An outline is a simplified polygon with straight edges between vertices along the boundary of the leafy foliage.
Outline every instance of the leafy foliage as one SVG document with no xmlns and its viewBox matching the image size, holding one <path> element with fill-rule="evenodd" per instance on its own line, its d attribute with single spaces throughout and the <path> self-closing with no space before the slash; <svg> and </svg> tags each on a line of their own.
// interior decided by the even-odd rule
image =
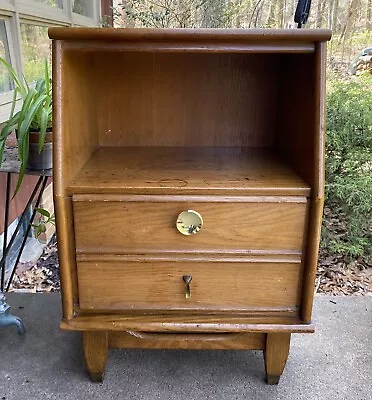
<svg viewBox="0 0 372 400">
<path fill-rule="evenodd" d="M 372 106 L 372 76 L 365 76 L 350 82 L 332 80 L 329 86 L 327 104 L 326 172 L 326 204 L 332 218 L 327 217 L 323 223 L 322 246 L 331 252 L 345 254 L 355 258 L 362 255 L 371 256 L 372 252 Z M 337 220 L 342 229 L 334 229 L 332 221 Z"/>
<path fill-rule="evenodd" d="M 2 128 L 0 134 L 0 165 L 1 165 L 7 137 L 14 131 L 16 131 L 18 146 L 18 156 L 21 163 L 16 189 L 14 195 L 18 192 L 24 176 L 27 166 L 29 150 L 29 133 L 30 129 L 40 131 L 39 140 L 39 153 L 42 149 L 44 144 L 47 129 L 51 127 L 52 121 L 52 106 L 51 81 L 48 68 L 47 60 L 45 60 L 44 69 L 44 78 L 37 81 L 35 87 L 28 84 L 24 76 L 19 76 L 10 64 L 4 59 L 0 57 L 0 63 L 4 65 L 13 79 L 15 87 L 14 92 L 12 106 L 9 118 Z M 22 105 L 20 110 L 15 113 L 15 110 L 19 95 L 22 100 Z"/>
<path fill-rule="evenodd" d="M 41 208 L 35 208 L 39 215 L 38 223 L 32 224 L 32 226 L 34 229 L 35 237 L 38 238 L 42 233 L 46 232 L 46 225 L 49 223 L 53 225 L 55 225 L 55 217 L 54 212 L 52 215 L 48 210 Z"/>
</svg>

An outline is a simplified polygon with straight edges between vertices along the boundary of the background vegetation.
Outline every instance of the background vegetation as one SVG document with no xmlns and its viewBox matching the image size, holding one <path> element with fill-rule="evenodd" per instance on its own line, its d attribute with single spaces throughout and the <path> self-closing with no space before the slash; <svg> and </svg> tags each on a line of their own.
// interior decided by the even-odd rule
<svg viewBox="0 0 372 400">
<path fill-rule="evenodd" d="M 347 82 L 333 78 L 328 81 L 327 111 L 326 162 L 326 210 L 323 226 L 322 245 L 328 252 L 345 254 L 353 258 L 361 256 L 371 257 L 372 253 L 372 76 L 368 74 Z"/>
<path fill-rule="evenodd" d="M 157 27 L 161 28 L 170 27 L 251 28 L 288 28 L 294 26 L 293 17 L 298 0 L 141 0 L 114 0 L 115 27 Z M 353 55 L 355 51 L 370 45 L 372 22 L 372 0 L 313 0 L 307 28 L 328 28 L 333 30 L 333 38 L 329 47 L 330 58 L 349 60 Z"/>
</svg>

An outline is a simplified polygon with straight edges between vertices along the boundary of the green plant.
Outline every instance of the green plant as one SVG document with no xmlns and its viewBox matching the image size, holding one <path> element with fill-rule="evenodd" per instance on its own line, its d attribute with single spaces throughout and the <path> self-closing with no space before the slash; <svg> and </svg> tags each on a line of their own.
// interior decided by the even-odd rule
<svg viewBox="0 0 372 400">
<path fill-rule="evenodd" d="M 40 215 L 40 217 L 37 223 L 31 225 L 34 229 L 34 233 L 36 238 L 38 238 L 42 233 L 46 232 L 46 226 L 49 222 L 50 223 L 55 226 L 55 217 L 54 213 L 50 214 L 46 209 L 40 208 L 35 208 L 35 209 Z"/>
<path fill-rule="evenodd" d="M 344 82 L 336 80 L 331 81 L 328 89 L 327 108 L 326 166 L 326 205 L 328 212 L 324 220 L 322 235 L 322 246 L 332 253 L 339 253 L 354 257 L 363 256 L 370 257 L 372 253 L 372 108 L 372 77 L 364 76 L 349 82 Z"/>
<path fill-rule="evenodd" d="M 7 61 L 0 57 L 0 61 L 6 68 L 9 72 L 14 82 L 15 87 L 11 110 L 9 118 L 1 130 L 0 135 L 0 165 L 1 165 L 7 137 L 15 130 L 18 146 L 18 156 L 21 163 L 18 180 L 14 196 L 19 189 L 23 179 L 27 165 L 29 150 L 29 137 L 30 131 L 39 131 L 39 153 L 43 148 L 47 129 L 52 127 L 52 104 L 51 81 L 49 75 L 47 60 L 45 60 L 44 67 L 44 78 L 38 80 L 35 85 L 29 85 L 23 75 L 19 76 L 13 68 Z M 17 101 L 20 96 L 22 103 L 20 110 L 15 112 Z"/>
</svg>

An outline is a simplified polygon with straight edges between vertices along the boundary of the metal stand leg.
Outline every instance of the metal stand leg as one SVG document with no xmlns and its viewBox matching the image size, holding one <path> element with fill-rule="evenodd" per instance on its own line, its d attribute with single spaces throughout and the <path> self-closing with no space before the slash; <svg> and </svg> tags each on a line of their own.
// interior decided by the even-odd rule
<svg viewBox="0 0 372 400">
<path fill-rule="evenodd" d="M 43 179 L 43 182 L 36 201 L 35 205 L 35 209 L 34 209 L 30 220 L 26 231 L 24 235 L 22 243 L 18 253 L 17 258 L 15 262 L 9 279 L 7 284 L 6 291 L 9 291 L 10 286 L 14 277 L 15 271 L 21 256 L 26 243 L 27 239 L 29 233 L 36 214 L 36 208 L 38 208 L 40 204 L 42 196 L 46 186 L 48 178 L 46 175 Z"/>
<path fill-rule="evenodd" d="M 11 173 L 7 173 L 6 201 L 5 206 L 4 231 L 4 240 L 3 255 L 0 261 L 1 279 L 1 286 L 0 290 L 4 292 L 5 281 L 6 258 L 13 244 L 25 218 L 28 210 L 37 193 L 41 184 L 42 185 L 37 197 L 35 208 L 39 206 L 43 192 L 46 186 L 48 178 L 47 176 L 40 176 L 26 205 L 20 217 L 15 230 L 8 244 L 7 243 L 8 215 L 9 214 L 10 200 Z M 19 250 L 16 261 L 12 269 L 11 275 L 6 287 L 6 291 L 8 291 L 14 276 L 17 265 L 21 256 L 36 213 L 36 210 L 34 210 L 23 239 L 21 247 Z"/>
<path fill-rule="evenodd" d="M 1 276 L 0 299 L 0 327 L 5 326 L 9 326 L 16 325 L 19 334 L 25 334 L 25 328 L 21 319 L 15 316 L 10 313 L 10 306 L 6 303 L 6 299 L 2 291 L 4 287 L 5 280 L 6 258 L 9 251 L 19 230 L 26 213 L 27 209 L 31 203 L 40 185 L 42 177 L 39 178 L 38 182 L 35 186 L 35 188 L 23 213 L 9 244 L 7 242 L 9 217 L 10 197 L 11 173 L 7 173 L 6 196 L 5 203 L 4 226 L 4 231 L 3 254 L 0 264 Z M 16 266 L 19 260 L 17 256 Z M 23 248 L 22 246 L 21 253 Z M 13 270 L 15 270 L 14 266 Z"/>
<path fill-rule="evenodd" d="M 22 335 L 25 333 L 25 329 L 24 325 L 22 321 L 19 317 L 13 316 L 10 312 L 10 306 L 6 303 L 6 299 L 3 293 L 0 290 L 0 327 L 16 325 L 18 332 L 18 334 Z"/>
<path fill-rule="evenodd" d="M 0 290 L 1 292 L 4 288 L 5 276 L 5 271 L 6 267 L 5 263 L 7 250 L 7 241 L 9 212 L 10 196 L 11 177 L 11 173 L 7 173 L 6 194 L 5 202 L 4 223 L 4 230 L 3 253 L 0 265 L 1 271 L 1 282 Z"/>
</svg>

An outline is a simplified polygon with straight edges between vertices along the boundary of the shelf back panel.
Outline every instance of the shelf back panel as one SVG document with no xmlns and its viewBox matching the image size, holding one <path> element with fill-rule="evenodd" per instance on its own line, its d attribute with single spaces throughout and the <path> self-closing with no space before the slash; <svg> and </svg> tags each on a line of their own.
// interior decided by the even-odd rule
<svg viewBox="0 0 372 400">
<path fill-rule="evenodd" d="M 84 53 L 93 58 L 89 69 L 95 71 L 92 83 L 83 78 L 83 83 L 88 84 L 95 102 L 95 112 L 92 117 L 97 119 L 100 146 L 237 146 L 268 147 L 272 145 L 276 116 L 278 76 L 278 55 L 236 54 L 179 54 L 120 52 Z"/>
</svg>

